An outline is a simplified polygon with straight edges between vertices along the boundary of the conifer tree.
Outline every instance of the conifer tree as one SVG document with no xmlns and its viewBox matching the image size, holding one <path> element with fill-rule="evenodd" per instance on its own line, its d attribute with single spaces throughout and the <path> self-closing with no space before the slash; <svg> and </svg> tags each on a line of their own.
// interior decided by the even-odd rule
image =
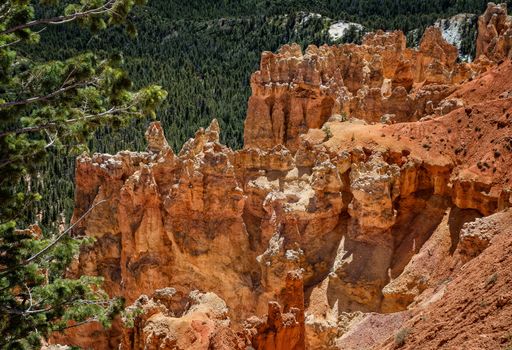
<svg viewBox="0 0 512 350">
<path fill-rule="evenodd" d="M 27 349 L 40 347 L 40 341 L 54 331 L 62 330 L 72 324 L 96 321 L 106 326 L 121 307 L 120 301 L 110 299 L 101 289 L 101 279 L 84 276 L 74 280 L 66 278 L 66 270 L 82 244 L 90 243 L 86 238 L 70 237 L 71 228 L 55 233 L 43 229 L 20 230 L 19 223 L 25 221 L 23 216 L 37 201 L 45 201 L 30 181 L 41 175 L 39 171 L 49 152 L 60 152 L 63 156 L 83 152 L 87 140 L 100 128 L 107 126 L 112 129 L 126 124 L 135 118 L 154 117 L 156 108 L 166 97 L 166 92 L 158 86 L 151 86 L 135 91 L 130 80 L 122 67 L 122 57 L 119 53 L 102 58 L 91 52 L 83 52 L 60 61 L 41 61 L 32 55 L 23 55 L 24 47 L 37 43 L 47 28 L 75 22 L 92 31 L 102 30 L 115 25 L 123 25 L 129 34 L 135 35 L 134 26 L 129 22 L 132 7 L 143 4 L 144 0 L 94 0 L 66 1 L 63 5 L 57 0 L 1 0 L 0 5 L 0 335 L 0 349 Z M 101 202 L 89 210 L 101 210 Z"/>
</svg>

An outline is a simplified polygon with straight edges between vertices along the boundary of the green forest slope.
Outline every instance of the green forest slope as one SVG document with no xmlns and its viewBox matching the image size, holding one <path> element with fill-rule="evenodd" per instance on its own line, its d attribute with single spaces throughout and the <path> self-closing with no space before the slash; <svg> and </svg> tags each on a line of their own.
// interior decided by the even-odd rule
<svg viewBox="0 0 512 350">
<path fill-rule="evenodd" d="M 487 0 L 235 0 L 150 0 L 148 5 L 134 12 L 133 20 L 139 35 L 132 40 L 119 30 L 96 34 L 71 26 L 56 29 L 50 28 L 44 33 L 40 45 L 24 53 L 43 59 L 65 58 L 85 48 L 108 55 L 113 52 L 123 52 L 125 63 L 136 86 L 154 83 L 161 85 L 170 93 L 159 114 L 171 146 L 176 150 L 200 127 L 206 126 L 212 118 L 217 118 L 221 125 L 223 142 L 234 148 L 241 148 L 247 100 L 250 94 L 249 77 L 258 67 L 261 52 L 266 50 L 275 51 L 284 43 L 297 42 L 303 45 L 331 43 L 327 31 L 332 21 L 343 20 L 360 23 L 368 29 L 400 29 L 406 32 L 433 24 L 438 18 L 446 18 L 460 12 L 481 13 L 485 8 Z M 54 158 L 42 172 L 41 180 L 36 185 L 51 206 L 38 208 L 46 223 L 54 223 L 61 212 L 68 218 L 73 206 L 73 159 L 68 159 L 65 166 Z M 138 122 L 114 135 L 104 129 L 90 145 L 91 151 L 112 153 L 123 149 L 140 150 L 144 149 L 144 132 L 147 122 Z M 321 14 L 323 17 L 308 17 L 308 12 Z"/>
</svg>

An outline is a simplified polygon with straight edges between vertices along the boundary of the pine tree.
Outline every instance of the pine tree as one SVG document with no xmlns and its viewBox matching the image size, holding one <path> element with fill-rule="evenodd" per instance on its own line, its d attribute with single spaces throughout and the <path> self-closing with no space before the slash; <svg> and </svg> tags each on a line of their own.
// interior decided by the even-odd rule
<svg viewBox="0 0 512 350">
<path fill-rule="evenodd" d="M 94 32 L 112 26 L 123 25 L 129 34 L 135 35 L 135 28 L 128 19 L 133 6 L 144 4 L 142 0 L 82 0 L 78 3 L 67 1 L 63 5 L 56 0 L 3 0 L 0 4 L 0 332 L 0 348 L 11 349 L 38 348 L 41 340 L 52 332 L 62 330 L 72 324 L 96 321 L 106 326 L 122 306 L 120 300 L 112 300 L 101 289 L 101 279 L 84 276 L 74 280 L 66 278 L 66 270 L 82 244 L 91 243 L 87 238 L 70 237 L 72 226 L 61 232 L 35 228 L 20 231 L 18 223 L 27 221 L 25 214 L 39 202 L 52 199 L 42 197 L 36 190 L 44 187 L 44 178 L 38 182 L 41 166 L 49 159 L 48 154 L 75 155 L 85 149 L 86 141 L 101 127 L 115 128 L 125 125 L 135 118 L 154 117 L 156 108 L 166 97 L 166 92 L 158 86 L 150 86 L 136 91 L 122 67 L 122 55 L 114 53 L 102 58 L 92 52 L 82 52 L 64 60 L 40 61 L 23 53 L 27 47 L 38 42 L 46 28 L 74 22 Z M 101 202 L 89 210 L 101 210 Z M 53 208 L 50 202 L 45 207 Z M 60 158 L 53 156 L 52 161 Z"/>
</svg>

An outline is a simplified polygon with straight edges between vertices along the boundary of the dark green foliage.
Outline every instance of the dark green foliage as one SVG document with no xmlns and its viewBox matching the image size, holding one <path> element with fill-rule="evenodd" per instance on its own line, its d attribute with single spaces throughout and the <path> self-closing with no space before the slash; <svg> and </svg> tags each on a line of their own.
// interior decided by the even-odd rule
<svg viewBox="0 0 512 350">
<path fill-rule="evenodd" d="M 358 29 L 355 25 L 351 25 L 348 30 L 344 35 L 342 39 L 342 42 L 347 43 L 352 43 L 361 44 L 363 36 L 364 36 L 364 32 Z"/>
<path fill-rule="evenodd" d="M 475 57 L 476 53 L 476 48 L 477 32 L 477 23 L 479 17 L 475 16 L 470 23 L 466 23 L 463 29 L 464 34 L 462 39 L 460 51 L 465 54 L 471 57 Z"/>
<path fill-rule="evenodd" d="M 84 150 L 86 143 L 97 130 L 104 127 L 117 128 L 130 123 L 134 118 L 155 117 L 155 108 L 166 98 L 166 93 L 160 86 L 151 86 L 137 90 L 132 89 L 132 84 L 122 66 L 123 59 L 118 54 L 100 55 L 77 51 L 53 60 L 45 60 L 30 51 L 31 46 L 37 47 L 42 26 L 51 26 L 74 21 L 91 30 L 103 29 L 111 25 L 124 24 L 136 0 L 83 0 L 79 3 L 66 2 L 62 9 L 63 15 L 51 15 L 52 9 L 59 9 L 58 1 L 44 1 L 49 5 L 58 5 L 47 9 L 49 17 L 36 17 L 32 1 L 8 0 L 0 6 L 0 258 L 0 349 L 26 349 L 39 347 L 40 338 L 48 336 L 51 332 L 65 329 L 71 321 L 79 323 L 97 321 L 108 327 L 112 318 L 122 307 L 122 300 L 112 300 L 100 289 L 102 279 L 84 276 L 75 280 L 65 279 L 66 269 L 82 244 L 91 244 L 90 238 L 69 237 L 69 229 L 56 233 L 57 222 L 51 227 L 42 227 L 43 231 L 16 229 L 34 221 L 40 207 L 45 209 L 45 215 L 54 220 L 63 212 L 55 209 L 55 203 L 62 203 L 62 207 L 71 208 L 71 181 L 64 176 L 61 160 Z"/>
</svg>

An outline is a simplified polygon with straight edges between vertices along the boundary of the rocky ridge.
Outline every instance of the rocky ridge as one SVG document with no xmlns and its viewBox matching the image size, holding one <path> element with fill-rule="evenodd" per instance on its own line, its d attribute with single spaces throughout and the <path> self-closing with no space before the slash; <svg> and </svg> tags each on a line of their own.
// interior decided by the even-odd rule
<svg viewBox="0 0 512 350">
<path fill-rule="evenodd" d="M 426 30 L 418 50 L 406 48 L 406 36 L 401 32 L 379 32 L 366 34 L 361 45 L 349 44 L 337 46 L 309 46 L 303 54 L 298 45 L 286 45 L 277 53 L 263 52 L 259 70 L 252 75 L 251 84 L 253 93 L 249 100 L 244 139 L 246 147 L 256 147 L 268 149 L 282 143 L 293 152 L 300 146 L 300 136 L 310 129 L 319 128 L 332 116 L 338 114 L 342 118 L 352 117 L 371 122 L 378 122 L 384 119 L 394 122 L 416 121 L 433 111 L 445 97 L 451 93 L 454 85 L 478 74 L 481 70 L 479 66 L 457 63 L 458 50 L 444 40 L 439 29 L 432 27 Z"/>
<path fill-rule="evenodd" d="M 379 32 L 367 35 L 362 46 L 311 47 L 303 54 L 297 46 L 285 46 L 278 54 L 263 53 L 261 67 L 252 77 L 253 95 L 249 101 L 244 150 L 233 151 L 219 142 L 219 127 L 215 119 L 207 129 L 200 129 L 176 155 L 168 145 L 159 122 L 152 123 L 147 132 L 147 152 L 83 155 L 77 159 L 75 222 L 94 204 L 106 200 L 79 223 L 74 234 L 96 237 L 96 244 L 82 252 L 73 273 L 104 276 L 106 289 L 112 296 L 123 296 L 132 307 L 132 319 L 117 324 L 102 344 L 97 336 L 93 348 L 111 348 L 120 343 L 122 349 L 282 349 L 376 348 L 389 346 L 389 337 L 439 297 L 439 283 L 460 272 L 461 266 L 486 253 L 495 234 L 492 228 L 511 214 L 505 210 L 498 219 L 480 218 L 511 208 L 512 124 L 511 61 L 497 61 L 504 44 L 488 45 L 474 64 L 457 63 L 457 49 L 444 41 L 438 29 L 428 29 L 418 50 L 406 49 L 404 34 Z M 478 23 L 501 23 L 502 6 L 490 6 Z M 68 334 L 68 340 L 87 347 L 91 340 L 83 331 Z M 368 331 L 373 332 L 371 345 L 356 342 Z M 479 43 L 497 42 L 480 31 Z M 500 24 L 497 37 L 507 37 Z"/>
</svg>

